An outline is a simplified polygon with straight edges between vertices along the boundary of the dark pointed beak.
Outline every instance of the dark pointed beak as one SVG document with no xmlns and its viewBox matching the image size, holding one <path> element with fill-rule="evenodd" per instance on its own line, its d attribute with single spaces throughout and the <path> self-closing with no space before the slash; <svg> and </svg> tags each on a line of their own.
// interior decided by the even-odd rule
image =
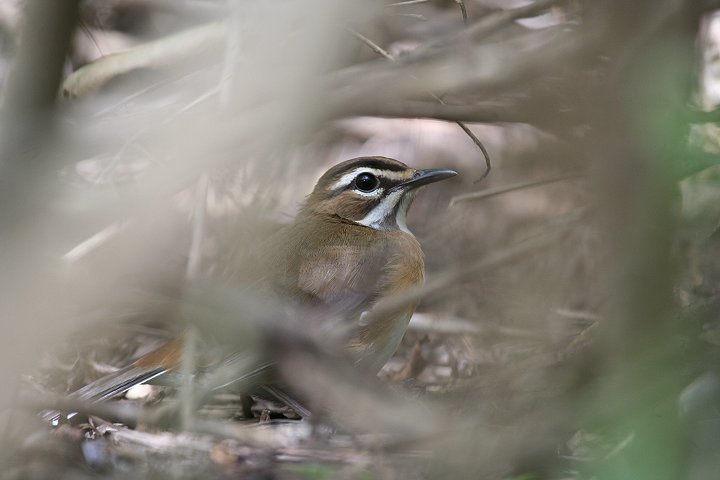
<svg viewBox="0 0 720 480">
<path fill-rule="evenodd" d="M 453 177 L 457 175 L 457 172 L 447 169 L 421 169 L 416 171 L 415 176 L 399 185 L 402 188 L 406 188 L 411 189 Z"/>
</svg>

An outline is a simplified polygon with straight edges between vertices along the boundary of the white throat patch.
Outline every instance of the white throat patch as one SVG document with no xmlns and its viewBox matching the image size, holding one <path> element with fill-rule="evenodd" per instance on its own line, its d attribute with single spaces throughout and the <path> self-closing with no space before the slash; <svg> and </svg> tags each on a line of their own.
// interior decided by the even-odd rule
<svg viewBox="0 0 720 480">
<path fill-rule="evenodd" d="M 374 208 L 363 218 L 355 222 L 357 223 L 377 230 L 388 230 L 388 221 L 394 213 L 394 224 L 402 231 L 412 235 L 406 224 L 406 217 L 413 193 L 401 190 L 397 190 L 388 195 Z M 398 207 L 395 213 L 396 206 Z"/>
</svg>

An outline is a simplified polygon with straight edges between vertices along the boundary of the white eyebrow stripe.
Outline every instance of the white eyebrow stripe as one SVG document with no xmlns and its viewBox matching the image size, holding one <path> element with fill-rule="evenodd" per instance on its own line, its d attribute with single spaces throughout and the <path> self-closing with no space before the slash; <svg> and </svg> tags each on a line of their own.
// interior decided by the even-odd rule
<svg viewBox="0 0 720 480">
<path fill-rule="evenodd" d="M 376 169 L 368 167 L 357 167 L 341 177 L 334 183 L 330 186 L 330 190 L 337 190 L 346 187 L 352 183 L 356 176 L 362 173 L 370 173 L 380 178 L 384 178 L 394 180 L 404 180 L 408 178 L 407 173 L 402 171 L 392 171 Z"/>
</svg>

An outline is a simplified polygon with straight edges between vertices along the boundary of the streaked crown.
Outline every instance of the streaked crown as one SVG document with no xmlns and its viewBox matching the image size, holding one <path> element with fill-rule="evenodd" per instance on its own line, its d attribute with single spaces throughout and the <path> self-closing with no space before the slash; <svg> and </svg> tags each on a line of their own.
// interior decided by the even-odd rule
<svg viewBox="0 0 720 480">
<path fill-rule="evenodd" d="M 422 170 L 412 168 L 399 161 L 384 157 L 360 157 L 343 162 L 329 169 L 319 180 L 307 200 L 303 209 L 304 213 L 334 215 L 354 223 L 379 230 L 400 230 L 410 233 L 406 224 L 406 215 L 418 187 L 457 175 L 453 170 L 428 169 Z"/>
</svg>

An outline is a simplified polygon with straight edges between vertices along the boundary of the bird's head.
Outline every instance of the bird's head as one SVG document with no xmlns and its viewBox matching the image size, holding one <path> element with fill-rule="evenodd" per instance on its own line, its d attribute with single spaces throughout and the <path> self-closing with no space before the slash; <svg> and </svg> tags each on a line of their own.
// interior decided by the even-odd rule
<svg viewBox="0 0 720 480">
<path fill-rule="evenodd" d="M 452 177 L 458 174 L 454 171 L 445 169 L 414 169 L 397 160 L 384 157 L 360 157 L 343 162 L 329 169 L 318 181 L 313 191 L 309 196 L 302 210 L 307 214 L 323 214 L 334 215 L 351 222 L 378 230 L 400 230 L 410 233 L 406 224 L 406 214 L 418 187 Z"/>
</svg>

